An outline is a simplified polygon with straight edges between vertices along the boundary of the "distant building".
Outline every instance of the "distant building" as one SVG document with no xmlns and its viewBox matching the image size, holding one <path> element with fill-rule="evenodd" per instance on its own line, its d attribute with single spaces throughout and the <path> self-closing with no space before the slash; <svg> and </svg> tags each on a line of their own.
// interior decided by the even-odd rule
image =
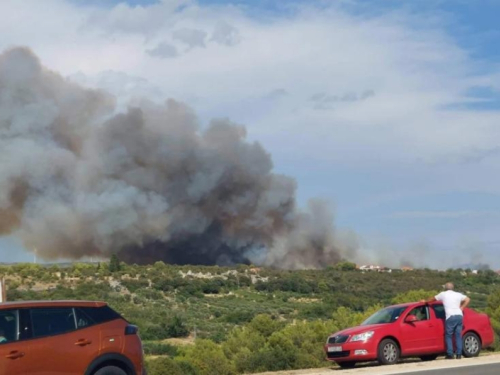
<svg viewBox="0 0 500 375">
<path fill-rule="evenodd" d="M 372 265 L 364 265 L 359 267 L 359 269 L 363 271 L 377 271 L 381 270 L 381 268 L 380 266 Z"/>
<path fill-rule="evenodd" d="M 400 270 L 405 271 L 413 271 L 413 268 L 408 266 L 404 266 L 400 268 L 402 269 Z"/>
</svg>

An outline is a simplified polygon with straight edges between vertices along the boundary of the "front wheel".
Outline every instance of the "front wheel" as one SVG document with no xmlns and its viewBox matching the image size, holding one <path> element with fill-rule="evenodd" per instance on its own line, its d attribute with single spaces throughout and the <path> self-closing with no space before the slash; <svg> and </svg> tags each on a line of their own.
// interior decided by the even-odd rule
<svg viewBox="0 0 500 375">
<path fill-rule="evenodd" d="M 398 362 L 400 357 L 400 351 L 399 347 L 395 341 L 391 339 L 385 339 L 379 344 L 378 353 L 378 360 L 380 364 L 385 365 L 390 365 L 394 364 Z"/>
<path fill-rule="evenodd" d="M 337 364 L 343 369 L 349 369 L 354 368 L 356 363 L 353 361 L 349 361 L 345 362 L 338 362 Z"/>
<path fill-rule="evenodd" d="M 127 373 L 120 368 L 115 366 L 105 366 L 94 373 L 94 375 L 127 375 Z"/>
<path fill-rule="evenodd" d="M 479 354 L 481 350 L 481 343 L 479 337 L 475 334 L 471 332 L 467 332 L 463 337 L 463 355 L 468 358 L 473 357 L 477 357 Z"/>
</svg>

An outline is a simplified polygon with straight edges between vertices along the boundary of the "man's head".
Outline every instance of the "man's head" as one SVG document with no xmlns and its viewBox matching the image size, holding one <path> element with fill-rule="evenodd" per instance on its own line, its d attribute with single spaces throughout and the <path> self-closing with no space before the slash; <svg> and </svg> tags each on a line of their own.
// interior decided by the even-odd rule
<svg viewBox="0 0 500 375">
<path fill-rule="evenodd" d="M 450 290 L 454 290 L 454 286 L 453 283 L 449 282 L 445 284 L 445 290 L 449 291 Z"/>
</svg>

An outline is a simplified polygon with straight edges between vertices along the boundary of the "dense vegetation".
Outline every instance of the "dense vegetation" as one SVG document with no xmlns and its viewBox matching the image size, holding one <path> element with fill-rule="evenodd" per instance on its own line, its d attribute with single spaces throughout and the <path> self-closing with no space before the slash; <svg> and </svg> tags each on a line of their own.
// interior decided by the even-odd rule
<svg viewBox="0 0 500 375">
<path fill-rule="evenodd" d="M 339 329 L 358 324 L 382 305 L 416 300 L 434 295 L 446 281 L 454 281 L 457 289 L 466 293 L 472 298 L 472 307 L 489 313 L 497 333 L 500 333 L 500 277 L 494 271 L 484 271 L 474 274 L 469 270 L 450 270 L 443 272 L 424 270 L 381 272 L 360 272 L 347 262 L 322 270 L 287 271 L 239 266 L 233 268 L 192 266 L 173 266 L 158 262 L 151 266 L 128 265 L 121 263 L 114 257 L 111 263 L 90 264 L 76 263 L 66 267 L 23 264 L 0 266 L 0 272 L 7 280 L 9 300 L 47 299 L 76 299 L 105 300 L 129 320 L 139 326 L 151 375 L 174 374 L 219 375 L 326 366 L 322 350 L 322 346 L 328 334 Z"/>
</svg>

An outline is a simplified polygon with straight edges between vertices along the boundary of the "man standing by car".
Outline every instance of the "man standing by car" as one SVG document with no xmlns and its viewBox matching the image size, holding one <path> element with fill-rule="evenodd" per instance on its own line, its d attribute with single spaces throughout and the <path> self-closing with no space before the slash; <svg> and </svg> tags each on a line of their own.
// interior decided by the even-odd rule
<svg viewBox="0 0 500 375">
<path fill-rule="evenodd" d="M 462 341 L 463 319 L 463 311 L 470 302 L 470 298 L 461 293 L 455 292 L 453 283 L 449 282 L 444 286 L 446 290 L 425 302 L 443 301 L 446 316 L 445 331 L 445 336 L 447 352 L 446 359 L 453 359 L 453 346 L 452 337 L 455 336 L 456 352 L 456 358 L 461 360 L 462 350 Z"/>
</svg>

